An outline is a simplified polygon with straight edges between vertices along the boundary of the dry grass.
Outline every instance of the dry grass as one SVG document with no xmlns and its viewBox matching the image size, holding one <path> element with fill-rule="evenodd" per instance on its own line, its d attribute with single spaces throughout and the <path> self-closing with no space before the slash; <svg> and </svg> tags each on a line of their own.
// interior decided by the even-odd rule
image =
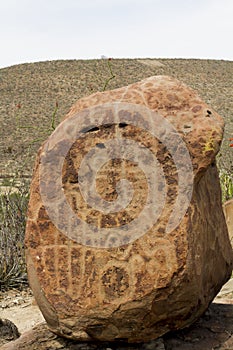
<svg viewBox="0 0 233 350">
<path fill-rule="evenodd" d="M 57 101 L 58 104 L 57 123 L 61 120 L 75 101 L 81 97 L 85 96 L 97 91 L 102 91 L 106 81 L 110 75 L 109 68 L 106 60 L 75 60 L 53 61 L 18 65 L 0 70 L 0 122 L 1 126 L 0 133 L 0 173 L 13 172 L 17 169 L 22 168 L 24 173 L 31 174 L 36 151 L 41 143 L 51 131 L 51 118 Z M 177 78 L 197 90 L 200 96 L 220 114 L 224 117 L 226 123 L 225 134 L 220 154 L 219 160 L 221 167 L 231 173 L 233 172 L 233 164 L 232 149 L 228 148 L 230 138 L 233 134 L 233 62 L 229 61 L 170 59 L 112 59 L 111 64 L 115 78 L 110 81 L 107 88 L 112 89 L 132 83 L 153 75 L 169 75 Z"/>
</svg>

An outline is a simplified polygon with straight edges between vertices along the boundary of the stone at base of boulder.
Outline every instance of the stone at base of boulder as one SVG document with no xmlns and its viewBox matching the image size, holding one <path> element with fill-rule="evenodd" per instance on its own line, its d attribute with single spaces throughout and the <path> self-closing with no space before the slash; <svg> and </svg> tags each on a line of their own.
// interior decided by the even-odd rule
<svg viewBox="0 0 233 350">
<path fill-rule="evenodd" d="M 10 341 L 17 339 L 20 335 L 20 334 L 17 327 L 16 326 L 13 322 L 7 319 L 1 319 L 0 317 L 0 346 L 1 346 L 9 342 Z"/>
<path fill-rule="evenodd" d="M 162 338 L 160 338 L 150 342 L 141 344 L 128 344 L 121 342 L 113 342 L 115 343 L 107 342 L 81 342 L 75 341 L 60 337 L 49 330 L 46 324 L 44 322 L 34 327 L 29 331 L 25 332 L 17 341 L 13 341 L 7 344 L 0 348 L 0 350 L 48 350 L 46 349 L 55 350 L 61 349 L 74 350 L 74 349 L 79 350 L 137 350 L 141 349 L 148 350 L 154 349 L 159 350 L 164 350 L 163 342 Z"/>
<path fill-rule="evenodd" d="M 48 349 L 53 350 L 63 349 L 72 350 L 156 350 L 203 350 L 210 350 L 214 349 L 223 350 L 232 349 L 233 341 L 233 305 L 229 304 L 217 304 L 213 303 L 202 317 L 190 327 L 176 332 L 172 332 L 167 334 L 161 338 L 147 343 L 132 344 L 128 344 L 121 342 L 79 342 L 66 339 L 58 336 L 50 331 L 44 322 L 36 326 L 31 330 L 25 333 L 18 339 L 7 344 L 0 348 L 0 350 L 44 350 Z"/>
</svg>

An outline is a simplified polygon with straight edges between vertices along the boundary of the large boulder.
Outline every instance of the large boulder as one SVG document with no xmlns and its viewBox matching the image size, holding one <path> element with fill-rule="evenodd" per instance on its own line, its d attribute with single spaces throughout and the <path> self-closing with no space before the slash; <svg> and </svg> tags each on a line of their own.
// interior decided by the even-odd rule
<svg viewBox="0 0 233 350">
<path fill-rule="evenodd" d="M 72 108 L 64 120 L 39 150 L 32 180 L 25 241 L 29 281 L 39 306 L 51 330 L 65 337 L 84 341 L 95 340 L 107 341 L 122 340 L 133 342 L 147 341 L 158 337 L 169 331 L 186 327 L 200 317 L 232 273 L 232 251 L 222 208 L 219 180 L 215 160 L 223 135 L 224 123 L 222 118 L 201 100 L 195 92 L 177 80 L 166 76 L 155 76 L 134 84 L 111 91 L 95 94 L 79 100 Z"/>
</svg>

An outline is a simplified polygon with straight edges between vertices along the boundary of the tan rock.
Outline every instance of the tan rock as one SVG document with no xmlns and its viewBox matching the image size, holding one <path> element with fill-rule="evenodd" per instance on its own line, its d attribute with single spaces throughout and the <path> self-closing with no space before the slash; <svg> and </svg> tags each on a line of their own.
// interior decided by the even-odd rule
<svg viewBox="0 0 233 350">
<path fill-rule="evenodd" d="M 233 249 L 233 199 L 231 199 L 223 203 L 223 208 L 227 225 L 230 239 L 232 247 Z"/>
<path fill-rule="evenodd" d="M 82 340 L 112 340 L 123 339 L 133 343 L 154 339 L 171 330 L 179 329 L 192 323 L 202 314 L 230 276 L 232 268 L 232 253 L 221 203 L 221 193 L 215 159 L 222 139 L 224 124 L 223 119 L 200 99 L 194 91 L 175 79 L 164 76 L 156 76 L 116 90 L 95 94 L 80 100 L 74 105 L 65 119 L 39 151 L 32 181 L 25 242 L 29 280 L 38 304 L 51 330 L 65 337 Z"/>
</svg>

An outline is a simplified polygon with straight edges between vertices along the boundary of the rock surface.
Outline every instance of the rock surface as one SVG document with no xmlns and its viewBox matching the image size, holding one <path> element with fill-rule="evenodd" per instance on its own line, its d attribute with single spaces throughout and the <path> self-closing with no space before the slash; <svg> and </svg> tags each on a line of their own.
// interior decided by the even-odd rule
<svg viewBox="0 0 233 350">
<path fill-rule="evenodd" d="M 224 125 L 222 118 L 199 98 L 195 92 L 178 81 L 169 77 L 156 76 L 120 89 L 92 95 L 77 102 L 49 140 L 39 150 L 32 182 L 25 242 L 26 248 L 29 281 L 38 304 L 51 330 L 65 337 L 85 341 L 99 340 L 104 341 L 124 340 L 130 342 L 150 341 L 170 331 L 179 329 L 191 324 L 202 315 L 232 273 L 232 253 L 221 203 L 221 193 L 215 159 L 222 138 Z M 93 150 L 97 152 L 104 150 L 111 139 L 130 140 L 133 145 L 139 144 L 144 153 L 136 147 L 127 154 L 127 148 L 121 147 L 122 160 L 117 153 L 108 153 L 109 158 L 96 173 L 90 165 L 81 167 L 83 158 Z M 112 205 L 117 202 L 115 209 L 108 212 L 98 208 L 99 200 L 92 198 L 93 207 L 86 201 L 81 188 L 81 184 L 91 196 L 96 189 L 104 204 Z M 123 177 L 132 183 L 133 193 L 123 181 L 119 190 L 118 183 Z M 95 187 L 82 182 L 90 178 L 94 172 Z M 81 133 L 70 143 L 69 137 L 81 127 Z M 186 147 L 190 155 L 192 170 L 191 177 L 187 156 Z M 150 153 L 156 157 L 159 167 L 150 160 Z M 145 206 L 147 210 L 141 220 L 137 221 Z M 81 221 L 86 222 L 85 230 L 81 232 Z M 127 230 L 135 223 L 132 234 Z M 72 215 L 67 208 L 67 201 L 72 209 Z M 151 185 L 154 170 L 156 181 Z M 60 167 L 60 157 L 66 158 Z M 92 232 L 86 231 L 86 226 L 91 226 Z M 121 208 L 119 197 L 126 206 Z M 156 213 L 159 220 L 151 221 Z M 145 173 L 152 165 L 151 174 Z M 104 120 L 99 124 L 97 116 Z M 189 197 L 191 184 L 194 188 Z M 146 166 L 142 171 L 138 165 Z M 126 196 L 132 199 L 124 202 Z M 119 226 L 122 230 L 119 240 Z M 163 169 L 163 177 L 158 169 Z M 97 165 L 102 162 L 99 156 Z"/>
<path fill-rule="evenodd" d="M 0 319 L 0 346 L 1 346 L 7 343 L 20 337 L 20 334 L 15 324 L 9 320 L 7 319 Z"/>
<path fill-rule="evenodd" d="M 223 204 L 223 208 L 227 225 L 230 239 L 232 247 L 233 249 L 233 199 L 230 199 Z"/>
<path fill-rule="evenodd" d="M 50 331 L 45 323 L 36 326 L 32 329 L 22 334 L 20 338 L 5 345 L 0 350 L 55 350 L 59 349 L 76 350 L 190 350 L 211 350 L 215 349 L 222 350 L 228 350 L 233 348 L 233 304 L 212 304 L 203 316 L 191 326 L 183 330 L 169 333 L 156 340 L 145 343 L 129 344 L 122 342 L 82 342 L 66 339 L 58 336 Z"/>
</svg>

